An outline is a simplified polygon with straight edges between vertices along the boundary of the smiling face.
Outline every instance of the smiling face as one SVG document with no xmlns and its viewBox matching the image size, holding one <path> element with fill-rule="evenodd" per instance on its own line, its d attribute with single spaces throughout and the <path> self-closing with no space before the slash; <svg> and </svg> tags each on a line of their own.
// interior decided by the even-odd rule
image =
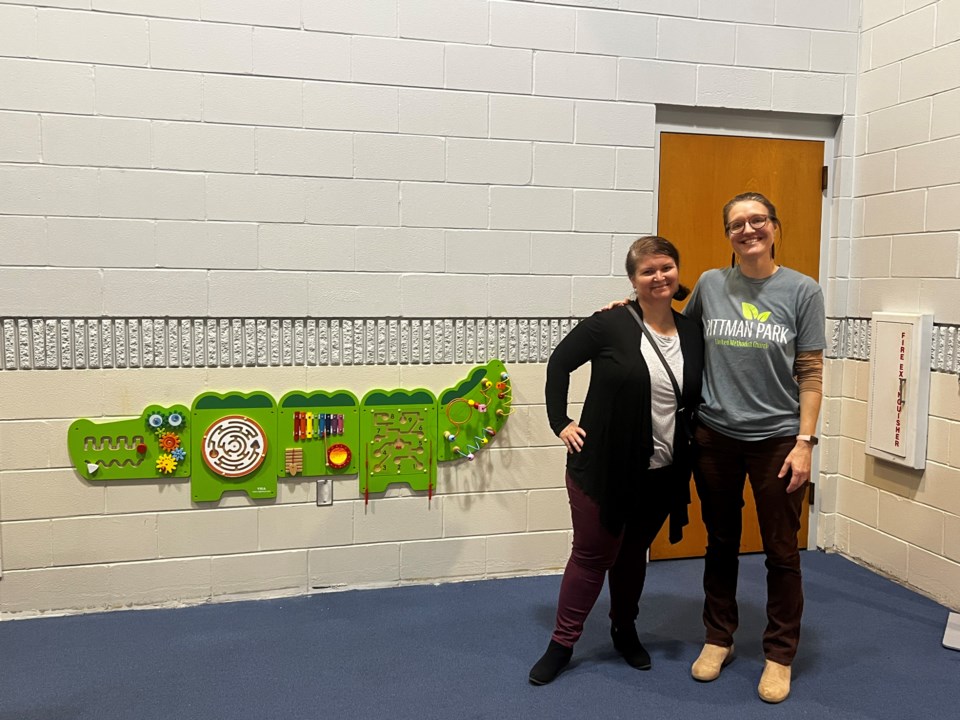
<svg viewBox="0 0 960 720">
<path fill-rule="evenodd" d="M 651 303 L 664 302 L 669 303 L 679 288 L 679 270 L 673 258 L 668 255 L 658 254 L 650 254 L 639 257 L 635 271 L 630 279 L 641 305 Z"/>
<path fill-rule="evenodd" d="M 744 200 L 733 204 L 730 208 L 726 218 L 727 235 L 733 249 L 742 262 L 773 259 L 772 249 L 778 222 L 763 203 L 753 200 Z"/>
</svg>

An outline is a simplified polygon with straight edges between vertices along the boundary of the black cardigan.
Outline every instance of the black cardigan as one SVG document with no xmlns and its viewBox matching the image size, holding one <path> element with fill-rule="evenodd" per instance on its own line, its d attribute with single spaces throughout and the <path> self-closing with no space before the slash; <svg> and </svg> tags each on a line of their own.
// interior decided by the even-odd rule
<svg viewBox="0 0 960 720">
<path fill-rule="evenodd" d="M 581 452 L 568 454 L 567 469 L 574 482 L 599 505 L 602 525 L 617 535 L 631 515 L 633 489 L 643 481 L 653 452 L 650 381 L 649 371 L 641 352 L 641 343 L 647 341 L 627 306 L 597 313 L 581 322 L 557 345 L 548 362 L 545 393 L 548 418 L 554 433 L 558 435 L 572 420 L 566 413 L 570 372 L 591 361 L 591 377 L 579 424 L 587 432 Z M 683 411 L 677 420 L 673 446 L 673 466 L 676 470 L 670 510 L 670 542 L 678 542 L 688 521 L 689 477 L 692 466 L 691 452 L 683 427 L 692 428 L 701 393 L 703 364 L 703 337 L 700 322 L 674 312 L 684 362 L 682 387 Z M 633 308 L 643 317 L 638 303 L 632 301 Z"/>
</svg>

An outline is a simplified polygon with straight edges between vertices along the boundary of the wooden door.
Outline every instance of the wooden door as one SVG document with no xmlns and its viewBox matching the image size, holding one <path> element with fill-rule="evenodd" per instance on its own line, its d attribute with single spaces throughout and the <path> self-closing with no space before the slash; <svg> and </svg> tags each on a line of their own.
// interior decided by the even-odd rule
<svg viewBox="0 0 960 720">
<path fill-rule="evenodd" d="M 783 230 L 775 248 L 777 262 L 818 279 L 821 231 L 822 175 L 824 142 L 676 133 L 662 133 L 660 139 L 658 233 L 672 241 L 679 248 L 681 259 L 681 282 L 691 287 L 705 270 L 730 266 L 732 249 L 723 231 L 722 207 L 729 199 L 742 192 L 757 191 L 768 197 L 776 206 Z M 706 531 L 701 520 L 700 503 L 691 479 L 690 524 L 685 528 L 683 542 L 669 545 L 666 524 L 651 546 L 650 559 L 704 556 L 706 546 Z M 742 552 L 759 552 L 762 547 L 752 494 L 747 482 L 744 494 Z M 805 490 L 805 496 L 799 540 L 801 547 L 807 547 L 809 496 Z"/>
</svg>

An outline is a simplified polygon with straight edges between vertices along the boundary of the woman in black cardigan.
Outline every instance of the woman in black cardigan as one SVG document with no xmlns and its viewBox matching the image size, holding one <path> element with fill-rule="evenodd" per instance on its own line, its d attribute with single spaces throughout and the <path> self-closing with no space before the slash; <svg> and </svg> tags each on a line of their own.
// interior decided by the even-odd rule
<svg viewBox="0 0 960 720">
<path fill-rule="evenodd" d="M 633 303 L 594 315 L 578 324 L 556 347 L 547 366 L 546 401 L 550 424 L 569 450 L 566 477 L 574 534 L 572 551 L 562 579 L 555 630 L 546 652 L 529 672 L 531 684 L 549 684 L 570 661 L 573 647 L 609 573 L 613 645 L 632 667 L 650 669 L 650 656 L 641 644 L 634 625 L 644 581 L 647 549 L 669 515 L 671 542 L 678 541 L 688 516 L 690 464 L 689 431 L 700 399 L 703 358 L 702 331 L 698 323 L 672 310 L 671 300 L 686 297 L 687 289 L 679 284 L 679 254 L 667 239 L 653 236 L 637 239 L 627 253 L 626 270 L 638 297 Z M 591 379 L 579 424 L 566 414 L 570 372 L 590 361 Z M 665 366 L 669 365 L 678 386 L 676 390 Z M 646 336 L 637 318 L 641 318 L 650 334 Z"/>
</svg>

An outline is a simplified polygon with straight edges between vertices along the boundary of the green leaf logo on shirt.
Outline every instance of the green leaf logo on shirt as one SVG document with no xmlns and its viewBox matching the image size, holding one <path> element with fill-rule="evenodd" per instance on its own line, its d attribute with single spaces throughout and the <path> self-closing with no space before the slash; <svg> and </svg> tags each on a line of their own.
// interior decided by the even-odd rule
<svg viewBox="0 0 960 720">
<path fill-rule="evenodd" d="M 762 323 L 767 321 L 772 313 L 769 310 L 761 313 L 755 305 L 745 302 L 741 302 L 742 312 L 744 317 L 749 320 L 756 320 Z"/>
</svg>

